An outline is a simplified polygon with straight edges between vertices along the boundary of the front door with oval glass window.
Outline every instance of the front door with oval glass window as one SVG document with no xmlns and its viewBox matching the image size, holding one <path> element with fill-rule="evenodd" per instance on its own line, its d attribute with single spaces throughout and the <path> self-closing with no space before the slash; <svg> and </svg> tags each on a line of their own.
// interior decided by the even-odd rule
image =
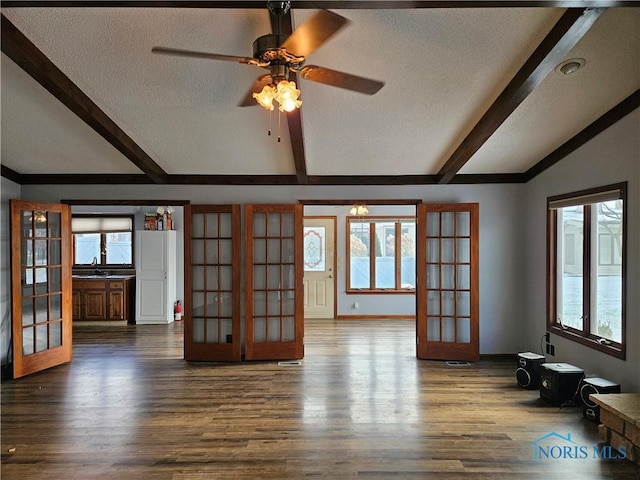
<svg viewBox="0 0 640 480">
<path fill-rule="evenodd" d="M 335 262 L 335 217 L 304 217 L 303 240 L 304 270 L 304 318 L 334 318 L 335 310 L 334 266 Z"/>
</svg>

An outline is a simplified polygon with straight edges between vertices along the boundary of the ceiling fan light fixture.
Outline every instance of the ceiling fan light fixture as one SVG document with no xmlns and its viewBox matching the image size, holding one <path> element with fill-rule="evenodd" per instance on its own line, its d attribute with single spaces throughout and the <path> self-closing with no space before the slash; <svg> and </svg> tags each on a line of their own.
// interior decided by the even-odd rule
<svg viewBox="0 0 640 480">
<path fill-rule="evenodd" d="M 275 96 L 275 100 L 278 102 L 280 112 L 290 112 L 302 105 L 302 101 L 299 100 L 300 90 L 296 88 L 296 84 L 292 81 L 282 80 L 277 85 Z"/>
<path fill-rule="evenodd" d="M 276 93 L 274 88 L 270 85 L 265 85 L 262 90 L 258 93 L 253 93 L 253 98 L 256 99 L 257 103 L 264 108 L 270 111 L 274 109 L 273 101 Z"/>
<path fill-rule="evenodd" d="M 40 211 L 36 211 L 34 213 L 36 214 L 29 217 L 28 221 L 31 222 L 35 219 L 36 224 L 37 223 L 44 223 L 47 221 L 47 217 L 45 213 Z"/>
</svg>

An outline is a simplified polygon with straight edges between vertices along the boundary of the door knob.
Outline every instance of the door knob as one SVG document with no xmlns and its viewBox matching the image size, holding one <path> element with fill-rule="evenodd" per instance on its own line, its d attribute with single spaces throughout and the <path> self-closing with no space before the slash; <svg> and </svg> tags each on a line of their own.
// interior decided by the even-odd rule
<svg viewBox="0 0 640 480">
<path fill-rule="evenodd" d="M 329 278 L 333 278 L 333 275 L 330 274 L 328 277 Z"/>
</svg>

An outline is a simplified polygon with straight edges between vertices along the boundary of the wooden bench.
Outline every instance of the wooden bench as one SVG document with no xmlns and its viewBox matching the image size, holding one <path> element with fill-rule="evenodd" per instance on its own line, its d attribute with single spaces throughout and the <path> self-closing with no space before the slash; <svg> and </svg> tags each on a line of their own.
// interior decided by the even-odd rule
<svg viewBox="0 0 640 480">
<path fill-rule="evenodd" d="M 640 466 L 640 393 L 622 393 L 620 394 L 593 394 L 589 396 L 600 408 L 600 418 L 599 433 L 603 440 L 619 451 L 622 446 L 628 458 Z"/>
</svg>

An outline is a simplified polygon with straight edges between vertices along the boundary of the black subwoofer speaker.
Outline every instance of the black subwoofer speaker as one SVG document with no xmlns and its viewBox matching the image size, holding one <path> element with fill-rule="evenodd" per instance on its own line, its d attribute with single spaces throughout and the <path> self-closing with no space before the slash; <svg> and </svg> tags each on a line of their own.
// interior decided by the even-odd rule
<svg viewBox="0 0 640 480">
<path fill-rule="evenodd" d="M 540 382 L 540 376 L 541 366 L 545 361 L 545 357 L 531 352 L 524 352 L 518 354 L 516 373 L 515 374 L 518 386 L 523 388 L 535 390 L 539 388 Z"/>
<path fill-rule="evenodd" d="M 600 422 L 600 407 L 593 400 L 589 399 L 589 395 L 594 394 L 603 394 L 620 393 L 621 389 L 619 384 L 602 378 L 585 378 L 580 382 L 579 397 L 583 407 L 583 416 L 599 424 Z"/>
<path fill-rule="evenodd" d="M 574 397 L 578 391 L 579 386 L 581 381 L 584 376 L 584 371 L 578 367 L 564 363 L 543 363 L 541 366 L 540 389 L 540 397 L 544 400 L 555 405 L 560 406 L 567 402 L 573 401 Z"/>
</svg>

